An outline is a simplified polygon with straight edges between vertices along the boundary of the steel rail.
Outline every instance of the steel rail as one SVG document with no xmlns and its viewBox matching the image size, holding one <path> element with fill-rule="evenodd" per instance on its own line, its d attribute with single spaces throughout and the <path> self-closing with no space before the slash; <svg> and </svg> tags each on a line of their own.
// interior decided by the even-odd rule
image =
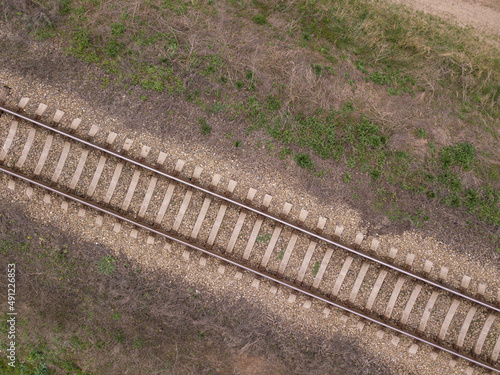
<svg viewBox="0 0 500 375">
<path fill-rule="evenodd" d="M 75 195 L 56 188 L 42 182 L 38 181 L 0 165 L 0 171 L 57 194 L 71 200 L 101 212 L 175 242 L 242 269 L 267 280 L 289 288 L 297 292 L 353 314 L 374 323 L 378 324 L 398 333 L 441 350 L 479 366 L 500 374 L 500 368 L 494 367 L 488 363 L 459 352 L 450 347 L 446 346 L 404 330 L 392 324 L 386 322 L 378 318 L 370 316 L 358 309 L 350 307 L 342 303 L 331 300 L 323 296 L 279 278 L 269 273 L 257 269 L 195 244 L 193 244 L 179 237 L 136 220 L 127 217 L 115 211 L 87 201 Z"/>
<path fill-rule="evenodd" d="M 265 217 L 322 241 L 367 259 L 420 281 L 447 292 L 500 313 L 500 307 L 485 301 L 480 300 L 438 282 L 431 280 L 411 271 L 373 256 L 362 251 L 349 247 L 309 230 L 294 224 L 269 213 L 247 205 L 240 201 L 215 192 L 179 177 L 170 174 L 119 153 L 93 143 L 75 135 L 65 131 L 43 123 L 35 119 L 17 112 L 4 106 L 0 106 L 0 112 L 2 111 L 61 135 L 113 156 L 167 178 L 178 182 L 205 193 L 226 201 L 239 207 Z"/>
</svg>

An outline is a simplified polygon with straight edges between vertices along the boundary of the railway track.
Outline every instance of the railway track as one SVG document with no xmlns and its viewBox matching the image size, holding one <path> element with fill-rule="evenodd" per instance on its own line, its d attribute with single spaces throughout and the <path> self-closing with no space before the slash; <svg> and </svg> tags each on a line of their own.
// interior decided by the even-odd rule
<svg viewBox="0 0 500 375">
<path fill-rule="evenodd" d="M 486 284 L 480 284 L 476 293 L 468 289 L 472 278 L 464 276 L 458 289 L 449 286 L 448 269 L 440 268 L 438 279 L 430 277 L 434 265 L 427 261 L 422 270 L 413 270 L 414 255 L 408 254 L 404 267 L 395 264 L 396 250 L 392 247 L 385 258 L 376 255 L 380 243 L 373 239 L 369 251 L 360 250 L 364 236 L 359 233 L 351 246 L 339 242 L 344 228 L 336 226 L 330 235 L 325 234 L 327 219 L 319 217 L 315 229 L 305 227 L 307 211 L 301 210 L 297 221 L 290 218 L 291 205 L 287 203 L 278 211 L 271 205 L 272 197 L 264 194 L 261 202 L 254 202 L 258 191 L 250 189 L 243 200 L 233 196 L 237 182 L 230 180 L 226 189 L 218 188 L 222 176 L 214 175 L 209 186 L 205 188 L 200 182 L 201 168 L 195 168 L 190 178 L 181 177 L 184 161 L 178 161 L 172 174 L 162 167 L 168 155 L 162 152 L 152 160 L 149 147 L 143 145 L 138 156 L 133 156 L 132 140 L 126 138 L 121 146 L 116 146 L 117 133 L 108 133 L 100 141 L 95 139 L 99 129 L 94 125 L 81 137 L 81 119 L 73 120 L 69 126 L 62 126 L 63 112 L 57 110 L 49 121 L 42 121 L 47 106 L 40 104 L 33 117 L 23 113 L 29 100 L 23 97 L 16 108 L 0 107 L 4 124 L 0 130 L 3 146 L 0 152 L 0 170 L 4 173 L 99 211 L 96 221 L 101 226 L 106 214 L 117 218 L 114 231 L 121 231 L 121 220 L 135 226 L 130 235 L 136 238 L 138 229 L 144 229 L 156 236 L 175 241 L 204 254 L 199 262 L 206 262 L 205 254 L 221 260 L 219 272 L 224 273 L 225 264 L 231 264 L 255 275 L 254 287 L 264 278 L 275 284 L 270 290 L 276 292 L 277 284 L 293 290 L 290 301 L 300 294 L 307 296 L 306 308 L 316 299 L 327 305 L 323 313 L 328 316 L 330 307 L 339 308 L 415 340 L 409 351 L 416 353 L 419 343 L 424 343 L 499 374 L 498 359 L 500 352 L 500 307 L 484 299 Z M 25 192 L 30 195 L 34 192 L 30 186 Z M 68 209 L 67 201 L 63 201 L 62 208 Z"/>
</svg>

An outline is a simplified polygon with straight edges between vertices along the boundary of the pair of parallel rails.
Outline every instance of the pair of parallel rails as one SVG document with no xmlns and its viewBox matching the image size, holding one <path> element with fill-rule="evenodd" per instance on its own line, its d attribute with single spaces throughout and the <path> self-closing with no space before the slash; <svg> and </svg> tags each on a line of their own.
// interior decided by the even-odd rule
<svg viewBox="0 0 500 375">
<path fill-rule="evenodd" d="M 67 130 L 59 123 L 64 113 L 57 110 L 51 122 L 40 121 L 47 107 L 41 103 L 33 117 L 23 113 L 28 102 L 28 98 L 22 98 L 16 109 L 0 105 L 0 113 L 13 117 L 0 154 L 0 171 L 127 223 L 242 269 L 256 276 L 257 286 L 261 278 L 285 287 L 307 297 L 308 307 L 313 299 L 340 309 L 484 368 L 499 373 L 500 337 L 492 327 L 500 323 L 497 317 L 500 307 L 484 300 L 485 285 L 480 285 L 477 295 L 469 293 L 468 288 L 471 278 L 464 275 L 461 290 L 445 285 L 448 269 L 442 267 L 438 281 L 429 278 L 432 263 L 426 262 L 422 273 L 411 271 L 414 256 L 408 254 L 404 268 L 393 263 L 397 250 L 392 249 L 385 260 L 374 254 L 379 242 L 372 241 L 370 253 L 360 250 L 363 235 L 357 235 L 354 246 L 347 246 L 339 241 L 343 228 L 336 226 L 334 236 L 324 235 L 325 219 L 320 217 L 315 230 L 307 229 L 304 224 L 308 212 L 303 209 L 297 222 L 286 219 L 292 206 L 286 202 L 280 215 L 270 213 L 271 196 L 266 194 L 260 207 L 252 202 L 257 191 L 250 189 L 244 201 L 232 196 L 237 183 L 231 180 L 226 191 L 222 193 L 216 192 L 220 176 L 215 175 L 209 188 L 198 183 L 202 168 L 196 168 L 191 179 L 181 178 L 180 173 L 184 163 L 179 160 L 173 173 L 165 172 L 162 167 L 167 155 L 161 151 L 154 166 L 144 162 L 150 150 L 144 145 L 139 159 L 128 155 L 132 141 L 127 139 L 119 152 L 112 149 L 117 133 L 109 133 L 104 146 L 92 140 L 99 128 L 92 126 L 86 138 L 75 135 L 81 120 L 76 118 Z M 186 216 L 194 193 L 201 194 L 203 203 L 199 208 L 195 223 L 187 224 Z M 182 204 L 171 222 L 167 223 L 167 210 L 174 210 L 172 202 L 177 186 L 183 186 Z M 273 236 L 267 235 L 268 244 L 265 251 L 255 251 L 264 222 L 273 229 Z M 123 186 L 124 198 L 115 204 L 117 192 L 125 181 L 125 166 L 132 166 L 133 174 L 128 186 Z M 429 325 L 438 299 L 447 306 L 446 313 Z M 76 188 L 83 184 L 84 171 L 93 176 L 83 193 L 75 194 Z M 376 273 L 376 280 L 369 288 L 369 292 L 361 293 L 369 272 Z M 68 172 L 67 160 L 72 153 L 79 153 L 77 167 Z M 42 151 L 31 150 L 38 136 L 45 138 Z M 152 202 L 158 194 L 163 198 L 155 215 Z M 236 223 L 226 213 L 229 208 L 238 211 Z M 55 138 L 63 145 L 61 151 L 51 151 Z M 103 172 L 106 167 L 112 170 L 115 166 L 111 179 L 104 177 Z M 165 180 L 166 192 L 156 192 L 160 187 L 160 180 Z M 278 251 L 277 242 L 287 244 L 274 261 Z M 298 241 L 307 245 L 307 252 L 299 251 Z M 22 126 L 27 132 L 26 139 L 17 134 Z M 244 225 L 251 229 L 250 236 L 241 231 Z M 95 154 L 96 165 L 91 165 L 89 154 Z M 402 292 L 403 287 L 412 292 L 407 299 Z M 409 350 L 415 353 L 419 346 L 413 344 Z M 139 183 L 145 176 L 149 179 L 149 183 Z M 334 267 L 332 258 L 342 260 Z M 148 188 L 143 191 L 136 190 L 138 185 Z M 357 263 L 361 266 L 352 278 Z M 425 306 L 423 312 L 415 306 Z M 72 177 L 62 178 L 63 172 Z M 312 257 L 318 260 L 313 267 Z M 103 191 L 101 198 L 95 191 Z M 50 158 L 55 152 L 60 157 Z M 325 279 L 331 279 L 332 288 Z M 307 272 L 315 276 L 306 278 Z M 226 246 L 217 246 L 224 241 Z"/>
</svg>

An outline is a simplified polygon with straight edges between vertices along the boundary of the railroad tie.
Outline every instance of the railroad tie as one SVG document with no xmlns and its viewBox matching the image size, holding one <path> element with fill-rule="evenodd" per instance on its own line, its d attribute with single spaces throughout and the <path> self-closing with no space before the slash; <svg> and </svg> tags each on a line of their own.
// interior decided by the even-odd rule
<svg viewBox="0 0 500 375">
<path fill-rule="evenodd" d="M 35 128 L 31 127 L 29 130 L 27 139 L 24 145 L 22 153 L 16 164 L 15 163 L 16 168 L 21 169 L 23 166 L 26 160 L 35 138 L 36 130 Z"/>
<path fill-rule="evenodd" d="M 285 270 L 297 241 L 299 233 L 295 230 L 294 230 L 290 239 L 288 243 L 284 254 L 278 269 L 277 275 L 283 276 Z M 300 224 L 304 224 L 309 211 L 302 209 L 299 216 L 299 220 Z"/>
<path fill-rule="evenodd" d="M 390 319 L 395 305 L 405 281 L 405 277 L 399 277 L 393 290 L 384 314 L 384 316 L 388 319 Z"/>
<path fill-rule="evenodd" d="M 353 261 L 353 257 L 349 256 L 347 256 L 342 267 L 340 272 L 337 278 L 331 293 L 333 297 L 337 297 L 341 287 Z"/>
<path fill-rule="evenodd" d="M 104 198 L 104 201 L 107 205 L 110 202 L 117 186 L 120 177 L 123 170 L 124 164 L 125 163 L 119 162 L 118 162 L 115 167 L 115 168 L 111 181 Z M 131 146 L 133 142 L 133 140 L 127 138 L 124 143 L 122 150 L 127 151 L 129 151 Z"/>
<path fill-rule="evenodd" d="M 495 362 L 498 360 L 500 352 L 500 335 L 498 335 L 496 342 L 490 357 L 493 362 Z M 497 299 L 497 302 L 500 302 L 500 292 L 499 295 Z"/>
<path fill-rule="evenodd" d="M 104 169 L 107 158 L 106 156 L 100 156 L 98 164 L 90 184 L 88 187 L 87 192 L 86 194 L 90 197 L 92 197 L 94 193 L 101 176 Z"/>
<path fill-rule="evenodd" d="M 370 246 L 370 250 L 374 252 L 377 252 L 378 248 L 380 244 L 380 241 L 379 240 L 374 238 L 374 240 L 373 238 Z"/>
<path fill-rule="evenodd" d="M 264 269 L 266 268 L 280 235 L 283 228 L 281 224 L 277 224 L 274 229 L 273 234 L 266 250 L 263 257 L 261 262 L 260 267 Z M 281 213 L 282 217 L 286 217 L 290 212 L 292 206 L 290 203 L 286 202 Z"/>
<path fill-rule="evenodd" d="M 35 113 L 35 118 L 40 118 L 44 113 L 47 108 L 47 105 L 43 103 L 40 103 Z"/>
<path fill-rule="evenodd" d="M 71 145 L 67 140 L 63 146 L 63 148 L 59 157 L 59 161 L 57 163 L 56 169 L 55 169 L 51 179 L 52 182 L 57 182 L 61 174 L 69 154 L 69 152 Z M 52 121 L 56 124 L 60 122 L 64 112 L 57 110 Z M 74 119 L 70 127 L 76 129 L 80 123 L 81 119 Z"/>
<path fill-rule="evenodd" d="M 2 162 L 5 160 L 6 156 L 9 151 L 11 147 L 18 128 L 18 122 L 14 120 L 13 120 L 10 127 L 9 132 L 5 141 L 2 149 L 0 153 L 0 161 Z"/>
<path fill-rule="evenodd" d="M 54 115 L 52 120 L 53 124 L 58 125 L 60 122 L 65 113 L 63 111 L 57 110 L 56 111 Z"/>
<path fill-rule="evenodd" d="M 371 310 L 385 279 L 388 273 L 387 270 L 381 270 L 378 275 L 374 285 L 368 299 L 366 304 L 365 307 L 367 310 Z"/>
<path fill-rule="evenodd" d="M 358 233 L 355 238 L 354 243 L 354 247 L 356 248 L 360 248 L 362 242 L 364 238 L 365 237 L 363 233 Z"/>
<path fill-rule="evenodd" d="M 175 184 L 172 182 L 170 182 L 159 210 L 156 217 L 155 222 L 155 224 L 160 225 L 162 222 L 169 205 L 175 189 Z M 185 161 L 179 159 L 176 164 L 175 168 L 174 169 L 175 172 L 180 173 L 185 165 Z"/>
<path fill-rule="evenodd" d="M 354 304 L 354 303 L 364 279 L 369 268 L 370 262 L 366 261 L 362 263 L 362 265 L 350 294 L 349 299 L 348 298 L 349 303 Z"/>
<path fill-rule="evenodd" d="M 197 219 L 193 228 L 190 236 L 194 239 L 198 237 L 199 232 L 204 221 L 212 200 L 211 196 L 207 195 L 204 200 L 202 207 L 198 215 Z M 212 189 L 215 189 L 220 181 L 221 177 L 219 174 L 215 174 L 212 179 L 211 184 Z"/>
<path fill-rule="evenodd" d="M 184 196 L 184 198 L 180 208 L 173 224 L 172 228 L 174 231 L 178 231 L 188 208 L 192 198 L 193 190 L 194 189 L 188 188 Z M 203 169 L 200 167 L 195 167 L 192 177 L 192 181 L 197 181 L 200 177 Z"/>
<path fill-rule="evenodd" d="M 248 260 L 255 243 L 263 222 L 263 217 L 259 216 L 254 224 L 251 234 L 244 251 L 243 258 L 244 260 Z M 271 202 L 272 198 L 273 197 L 267 194 L 263 197 L 263 202 L 262 206 L 265 210 L 266 209 L 268 208 Z"/>
<path fill-rule="evenodd" d="M 317 290 L 322 279 L 324 275 L 334 250 L 331 248 L 327 248 L 320 265 L 318 272 L 315 277 L 313 281 L 313 290 Z"/>
<path fill-rule="evenodd" d="M 459 335 L 457 339 L 456 345 L 460 348 L 463 346 L 466 335 L 469 329 L 471 323 L 476 312 L 478 308 L 474 306 L 469 310 L 464 321 L 460 330 Z"/>
<path fill-rule="evenodd" d="M 448 330 L 453 318 L 455 315 L 457 310 L 460 303 L 459 299 L 453 298 L 452 303 L 448 311 L 441 327 L 440 332 L 438 336 L 439 339 L 444 340 Z M 464 276 L 462 280 L 461 287 L 461 288 L 465 290 L 468 288 L 471 278 L 468 276 Z"/>
<path fill-rule="evenodd" d="M 73 120 L 70 126 L 71 131 L 72 130 L 76 130 L 80 124 L 82 120 L 79 118 L 77 118 Z"/>
<path fill-rule="evenodd" d="M 54 136 L 51 134 L 47 136 L 41 155 L 34 171 L 34 175 L 39 175 L 41 172 L 46 161 L 52 145 L 53 139 Z"/>
<path fill-rule="evenodd" d="M 378 295 L 388 273 L 388 270 L 382 269 L 379 273 L 376 280 L 364 309 L 371 310 L 376 299 Z M 389 254 L 389 258 L 394 261 L 398 250 L 395 248 L 391 248 Z M 379 243 L 375 238 L 372 242 L 372 250 L 375 251 L 378 249 Z M 374 244 L 375 240 L 377 242 Z"/>
<path fill-rule="evenodd" d="M 421 319 L 418 329 L 421 332 L 425 331 L 427 324 L 433 309 L 438 297 L 441 295 L 440 291 L 433 291 L 424 309 L 424 312 Z"/>
<path fill-rule="evenodd" d="M 214 242 L 219 230 L 228 207 L 228 204 L 224 202 L 220 204 L 219 210 L 214 223 L 211 229 L 207 243 L 208 246 L 213 246 Z M 229 195 L 233 194 L 235 188 L 237 183 L 233 180 L 230 180 L 228 184 L 227 191 Z"/>
<path fill-rule="evenodd" d="M 122 211 L 127 211 L 129 207 L 136 189 L 141 173 L 141 169 L 135 169 L 131 182 L 129 186 L 123 202 L 121 206 Z M 150 151 L 150 147 L 148 146 L 143 146 L 141 152 L 140 157 L 144 159 L 146 158 Z"/>
<path fill-rule="evenodd" d="M 69 186 L 70 189 L 75 189 L 79 181 L 81 176 L 89 154 L 89 149 L 83 149 L 81 154 L 75 171 Z M 95 136 L 99 128 L 97 126 L 93 125 L 89 131 L 87 136 L 91 137 Z M 78 126 L 80 122 L 75 120 L 71 126 Z"/>
<path fill-rule="evenodd" d="M 144 217 L 148 207 L 153 195 L 158 179 L 155 174 L 155 176 L 150 179 L 147 191 L 145 195 L 141 206 L 138 215 L 139 219 Z M 160 152 L 156 163 L 158 166 L 162 166 L 166 160 L 167 154 L 163 152 Z"/>
<path fill-rule="evenodd" d="M 388 319 L 390 319 L 392 315 L 393 310 L 402 288 L 404 283 L 406 279 L 405 277 L 400 276 L 397 281 L 393 290 L 385 311 L 384 316 Z M 407 254 L 406 260 L 405 263 L 407 267 L 411 267 L 413 263 L 414 259 L 414 254 Z"/>
<path fill-rule="evenodd" d="M 485 342 L 487 336 L 494 322 L 495 318 L 496 318 L 494 314 L 489 314 L 482 328 L 474 348 L 474 354 L 479 355 L 480 355 Z"/>
<path fill-rule="evenodd" d="M 247 211 L 241 208 L 238 219 L 234 228 L 226 249 L 226 253 L 231 253 L 233 250 L 240 233 L 245 220 L 247 215 Z M 257 191 L 250 187 L 246 198 L 247 202 L 251 202 L 254 198 Z"/>
<path fill-rule="evenodd" d="M 307 269 L 313 256 L 313 254 L 318 244 L 317 240 L 311 240 L 300 268 L 296 280 L 296 282 L 300 284 L 303 280 Z M 318 222 L 316 228 L 316 232 L 321 234 L 326 224 L 326 218 L 319 217 Z"/>
<path fill-rule="evenodd" d="M 416 284 L 407 302 L 400 321 L 403 325 L 407 323 L 412 310 L 421 291 L 423 287 L 421 284 Z"/>
<path fill-rule="evenodd" d="M 334 238 L 336 238 L 338 240 L 342 234 L 344 230 L 344 227 L 342 226 L 336 226 L 335 232 L 334 234 Z"/>
<path fill-rule="evenodd" d="M 24 97 L 19 101 L 18 106 L 18 111 L 21 111 L 25 109 L 30 99 L 31 98 Z"/>
<path fill-rule="evenodd" d="M 58 181 L 63 169 L 69 153 L 70 149 L 70 143 L 68 142 L 64 142 L 63 148 L 61 153 L 57 164 L 51 179 L 52 182 L 56 182 Z"/>
</svg>

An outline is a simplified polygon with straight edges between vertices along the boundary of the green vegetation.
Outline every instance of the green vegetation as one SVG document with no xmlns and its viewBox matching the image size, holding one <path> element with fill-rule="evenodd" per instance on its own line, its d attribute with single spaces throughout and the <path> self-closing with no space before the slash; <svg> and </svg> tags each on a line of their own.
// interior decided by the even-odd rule
<svg viewBox="0 0 500 375">
<path fill-rule="evenodd" d="M 283 249 L 279 251 L 278 254 L 277 258 L 278 260 L 282 260 L 284 256 L 285 250 L 283 250 Z"/>
<path fill-rule="evenodd" d="M 315 277 L 319 271 L 320 266 L 320 262 L 316 261 L 318 262 L 315 262 L 313 266 L 312 273 Z"/>
<path fill-rule="evenodd" d="M 269 242 L 271 238 L 271 234 L 267 233 L 262 235 L 261 235 L 257 237 L 256 242 L 260 244 L 265 244 Z"/>
<path fill-rule="evenodd" d="M 292 154 L 292 152 L 290 148 L 288 147 L 284 147 L 284 148 L 280 150 L 279 155 L 280 155 L 280 159 L 285 159 L 287 156 Z"/>
<path fill-rule="evenodd" d="M 211 133 L 212 129 L 212 127 L 208 124 L 206 120 L 202 118 L 199 119 L 200 126 L 200 130 L 202 135 L 208 135 Z"/>
<path fill-rule="evenodd" d="M 259 25 L 264 25 L 267 21 L 265 16 L 261 14 L 258 14 L 254 16 L 253 19 L 254 22 Z"/>
<path fill-rule="evenodd" d="M 476 160 L 476 149 L 472 144 L 468 143 L 458 143 L 451 146 L 447 146 L 442 149 L 439 153 L 439 157 L 443 168 L 446 169 L 452 165 L 456 165 L 461 167 L 465 170 L 470 170 Z"/>
<path fill-rule="evenodd" d="M 425 129 L 419 128 L 416 131 L 416 136 L 419 138 L 427 138 L 428 134 L 428 133 Z"/>
<path fill-rule="evenodd" d="M 101 275 L 105 275 L 110 276 L 112 275 L 116 268 L 116 264 L 117 260 L 114 257 L 110 256 L 103 256 L 99 261 L 97 265 L 98 271 Z"/>
<path fill-rule="evenodd" d="M 298 153 L 294 155 L 294 159 L 298 166 L 305 169 L 314 169 L 315 166 L 311 159 L 309 154 Z"/>
</svg>

